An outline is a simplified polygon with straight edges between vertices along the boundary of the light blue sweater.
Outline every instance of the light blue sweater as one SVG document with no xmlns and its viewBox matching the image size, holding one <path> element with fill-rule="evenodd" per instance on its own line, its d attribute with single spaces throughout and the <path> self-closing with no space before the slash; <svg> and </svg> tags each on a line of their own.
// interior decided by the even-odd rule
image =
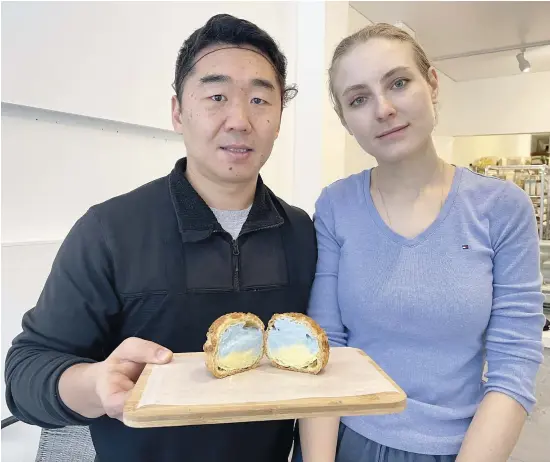
<svg viewBox="0 0 550 462">
<path fill-rule="evenodd" d="M 402 387 L 408 397 L 406 411 L 395 415 L 345 417 L 341 420 L 353 430 L 382 445 L 417 453 L 446 455 L 458 453 L 466 431 L 479 403 L 488 391 L 498 391 L 513 397 L 530 412 L 534 404 L 534 380 L 542 358 L 542 330 L 544 322 L 537 227 L 532 204 L 526 194 L 513 183 L 478 175 L 467 169 L 457 167 L 451 190 L 436 221 L 416 238 L 407 239 L 393 232 L 380 217 L 370 195 L 370 169 L 339 181 L 324 189 L 316 205 L 315 217 L 319 254 L 309 313 L 326 330 L 332 347 L 351 346 L 364 350 Z M 485 355 L 488 362 L 487 384 L 481 381 Z"/>
</svg>

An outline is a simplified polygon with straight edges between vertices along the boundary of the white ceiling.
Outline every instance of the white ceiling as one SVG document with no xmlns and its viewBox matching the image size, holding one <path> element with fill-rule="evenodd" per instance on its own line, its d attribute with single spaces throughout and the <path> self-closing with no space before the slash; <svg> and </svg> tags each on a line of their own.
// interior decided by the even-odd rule
<svg viewBox="0 0 550 462">
<path fill-rule="evenodd" d="M 394 24 L 399 21 L 403 22 L 415 32 L 416 37 L 438 69 L 456 81 L 461 81 L 521 74 L 516 57 L 522 44 L 550 42 L 550 1 L 528 2 L 509 1 L 501 2 L 497 1 L 481 2 L 421 1 L 402 2 L 398 1 L 374 2 L 350 2 L 351 6 L 373 23 L 384 22 Z M 550 44 L 526 49 L 525 56 L 531 65 L 531 72 L 539 72 L 550 71 Z M 438 58 L 453 55 L 498 49 L 518 46 L 514 50 L 483 54 L 474 56 L 440 60 Z"/>
</svg>

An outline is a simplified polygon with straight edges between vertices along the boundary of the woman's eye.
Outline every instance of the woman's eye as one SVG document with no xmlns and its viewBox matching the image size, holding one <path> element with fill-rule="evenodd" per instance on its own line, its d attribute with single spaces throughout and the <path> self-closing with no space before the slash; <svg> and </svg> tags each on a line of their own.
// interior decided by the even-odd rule
<svg viewBox="0 0 550 462">
<path fill-rule="evenodd" d="M 266 101 L 260 98 L 254 97 L 256 98 L 252 98 L 252 100 L 251 100 L 253 104 L 260 105 L 266 104 Z"/>
<path fill-rule="evenodd" d="M 209 98 L 213 100 L 213 101 L 220 102 L 224 101 L 226 100 L 224 96 L 219 94 L 218 95 L 214 95 Z"/>
<path fill-rule="evenodd" d="M 351 103 L 350 106 L 354 107 L 362 104 L 366 101 L 366 97 L 363 96 L 355 98 Z"/>
<path fill-rule="evenodd" d="M 394 87 L 400 89 L 405 87 L 408 82 L 408 79 L 399 79 L 394 83 Z"/>
</svg>

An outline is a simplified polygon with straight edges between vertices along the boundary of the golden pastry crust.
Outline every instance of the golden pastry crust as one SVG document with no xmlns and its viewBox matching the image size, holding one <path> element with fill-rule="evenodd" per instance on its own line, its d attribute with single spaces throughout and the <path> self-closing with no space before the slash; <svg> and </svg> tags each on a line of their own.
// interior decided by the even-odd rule
<svg viewBox="0 0 550 462">
<path fill-rule="evenodd" d="M 251 313 L 232 312 L 222 316 L 212 323 L 207 333 L 207 339 L 203 346 L 203 350 L 205 354 L 205 362 L 208 369 L 215 377 L 222 378 L 249 370 L 258 367 L 265 353 L 265 340 L 262 345 L 262 351 L 255 363 L 245 368 L 231 370 L 219 369 L 217 360 L 219 341 L 224 331 L 232 325 L 244 322 L 247 325 L 252 325 L 256 327 L 264 333 L 266 327 L 259 317 Z"/>
<path fill-rule="evenodd" d="M 275 314 L 270 320 L 264 334 L 265 353 L 271 362 L 272 365 L 280 369 L 289 370 L 297 372 L 305 372 L 313 374 L 317 374 L 321 372 L 327 364 L 330 356 L 330 349 L 328 339 L 326 332 L 322 329 L 318 323 L 308 316 L 300 313 L 282 313 L 280 314 Z M 297 322 L 309 326 L 313 332 L 314 336 L 318 343 L 319 349 L 316 360 L 310 365 L 305 368 L 296 368 L 288 366 L 279 365 L 269 354 L 269 350 L 267 348 L 267 339 L 270 331 L 277 319 L 286 318 L 290 318 Z"/>
</svg>

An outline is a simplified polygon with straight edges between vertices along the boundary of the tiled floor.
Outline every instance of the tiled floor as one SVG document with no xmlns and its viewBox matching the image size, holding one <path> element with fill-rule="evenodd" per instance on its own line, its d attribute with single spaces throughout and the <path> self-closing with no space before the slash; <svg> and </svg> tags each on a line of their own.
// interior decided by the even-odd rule
<svg viewBox="0 0 550 462">
<path fill-rule="evenodd" d="M 545 348 L 545 361 L 541 367 L 537 379 L 537 405 L 534 411 L 529 417 L 526 423 L 517 446 L 508 462 L 550 462 L 550 348 Z"/>
</svg>

